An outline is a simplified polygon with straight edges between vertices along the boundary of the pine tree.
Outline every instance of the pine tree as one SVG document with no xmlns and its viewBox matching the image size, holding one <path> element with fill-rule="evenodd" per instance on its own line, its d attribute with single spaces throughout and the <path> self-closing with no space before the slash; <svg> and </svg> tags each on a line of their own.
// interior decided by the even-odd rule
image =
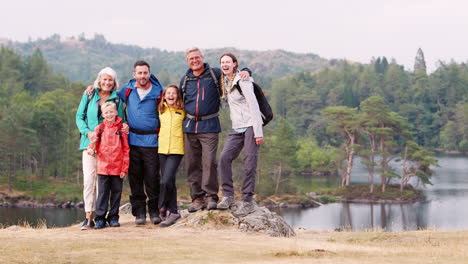
<svg viewBox="0 0 468 264">
<path fill-rule="evenodd" d="M 421 48 L 419 48 L 417 52 L 417 54 L 415 58 L 414 69 L 414 73 L 416 73 L 422 71 L 426 74 L 427 74 L 426 64 L 424 56 L 424 54 Z"/>
</svg>

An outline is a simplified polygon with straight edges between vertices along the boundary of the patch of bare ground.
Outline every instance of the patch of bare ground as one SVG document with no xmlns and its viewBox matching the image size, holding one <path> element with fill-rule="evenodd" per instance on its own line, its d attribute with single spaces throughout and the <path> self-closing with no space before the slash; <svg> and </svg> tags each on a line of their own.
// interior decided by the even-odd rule
<svg viewBox="0 0 468 264">
<path fill-rule="evenodd" d="M 296 236 L 288 238 L 278 238 L 259 233 L 250 233 L 242 232 L 223 222 L 213 223 L 208 219 L 206 225 L 188 226 L 176 226 L 164 228 L 150 224 L 140 227 L 135 227 L 132 216 L 124 215 L 120 218 L 122 227 L 80 231 L 78 226 L 49 229 L 44 228 L 14 227 L 0 229 L 0 263 L 213 263 L 367 263 L 378 264 L 395 263 L 468 263 L 468 231 L 450 232 L 441 232 L 429 230 L 408 232 L 389 233 L 381 231 L 345 232 L 324 231 L 316 232 L 296 229 Z"/>
</svg>

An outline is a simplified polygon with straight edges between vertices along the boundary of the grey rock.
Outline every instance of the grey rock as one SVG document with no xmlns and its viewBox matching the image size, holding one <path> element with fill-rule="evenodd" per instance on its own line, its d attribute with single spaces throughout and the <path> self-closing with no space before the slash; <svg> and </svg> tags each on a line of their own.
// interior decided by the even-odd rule
<svg viewBox="0 0 468 264">
<path fill-rule="evenodd" d="M 261 207 L 254 203 L 254 211 L 250 214 L 243 217 L 238 217 L 239 223 L 239 227 L 242 231 L 249 232 L 263 232 L 271 236 L 278 237 L 286 237 L 295 236 L 295 233 L 291 226 L 285 222 L 283 218 L 276 214 L 277 213 L 272 212 L 265 207 Z M 234 210 L 235 210 L 241 206 L 241 202 L 236 200 Z"/>
<path fill-rule="evenodd" d="M 125 203 L 125 204 L 120 206 L 119 209 L 119 214 L 131 214 L 131 204 L 129 203 Z"/>
<path fill-rule="evenodd" d="M 235 216 L 236 210 L 240 209 L 242 205 L 242 201 L 236 201 L 234 205 L 230 209 L 225 211 L 215 210 L 201 210 L 190 214 L 186 209 L 179 211 L 181 218 L 173 225 L 167 228 L 188 227 L 196 227 L 204 230 L 209 228 L 214 229 L 221 227 L 223 228 L 230 227 L 237 228 L 242 231 L 247 232 L 255 232 L 264 233 L 270 236 L 279 237 L 288 237 L 295 236 L 295 233 L 291 226 L 285 222 L 283 218 L 265 207 L 259 206 L 254 202 L 254 208 L 253 212 L 245 216 L 239 217 Z M 127 214 L 131 213 L 131 206 L 128 202 L 120 207 L 120 214 Z"/>
</svg>

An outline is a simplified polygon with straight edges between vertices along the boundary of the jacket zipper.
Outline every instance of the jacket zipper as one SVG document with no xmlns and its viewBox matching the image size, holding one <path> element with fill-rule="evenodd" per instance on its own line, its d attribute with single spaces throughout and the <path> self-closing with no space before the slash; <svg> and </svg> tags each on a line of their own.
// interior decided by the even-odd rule
<svg viewBox="0 0 468 264">
<path fill-rule="evenodd" d="M 172 130 L 173 118 L 173 114 L 172 109 L 168 109 L 170 114 L 170 122 L 169 129 L 170 127 L 169 132 L 169 141 L 167 153 L 169 154 L 171 153 L 172 137 Z"/>
<path fill-rule="evenodd" d="M 198 79 L 197 84 L 197 93 L 196 108 L 195 117 L 198 117 L 199 102 L 200 86 L 200 79 Z M 199 132 L 198 131 L 198 121 L 195 121 L 195 133 Z"/>
</svg>

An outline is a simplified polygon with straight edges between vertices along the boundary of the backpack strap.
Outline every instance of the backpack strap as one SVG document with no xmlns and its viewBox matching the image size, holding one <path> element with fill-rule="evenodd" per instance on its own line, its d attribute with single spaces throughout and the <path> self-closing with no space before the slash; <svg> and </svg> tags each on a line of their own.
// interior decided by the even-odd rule
<svg viewBox="0 0 468 264">
<path fill-rule="evenodd" d="M 186 85 L 188 77 L 186 74 L 184 77 L 184 81 L 183 81 L 181 89 L 182 95 L 182 101 L 185 102 L 185 99 Z"/>
<path fill-rule="evenodd" d="M 239 91 L 239 92 L 241 96 L 245 97 L 240 86 L 238 82 L 233 86 Z"/>
<path fill-rule="evenodd" d="M 211 76 L 216 87 L 218 91 L 218 93 L 220 97 L 222 96 L 222 92 L 218 79 L 215 74 L 211 67 L 210 66 L 209 71 Z"/>
<path fill-rule="evenodd" d="M 182 93 L 182 97 L 183 101 L 185 101 L 186 85 L 187 81 L 193 81 L 201 79 L 201 76 L 192 77 L 188 77 L 186 74 L 182 83 L 181 91 Z M 212 79 L 218 92 L 219 97 L 223 96 L 222 95 L 222 92 L 220 84 L 218 79 L 216 76 L 216 75 L 211 67 L 208 68 L 209 72 Z"/>
<path fill-rule="evenodd" d="M 94 90 L 90 93 L 92 94 L 88 94 L 87 99 L 87 103 L 86 103 L 84 111 L 86 117 L 87 113 L 87 111 L 90 100 L 91 100 L 95 93 L 95 89 L 92 89 Z"/>
</svg>

